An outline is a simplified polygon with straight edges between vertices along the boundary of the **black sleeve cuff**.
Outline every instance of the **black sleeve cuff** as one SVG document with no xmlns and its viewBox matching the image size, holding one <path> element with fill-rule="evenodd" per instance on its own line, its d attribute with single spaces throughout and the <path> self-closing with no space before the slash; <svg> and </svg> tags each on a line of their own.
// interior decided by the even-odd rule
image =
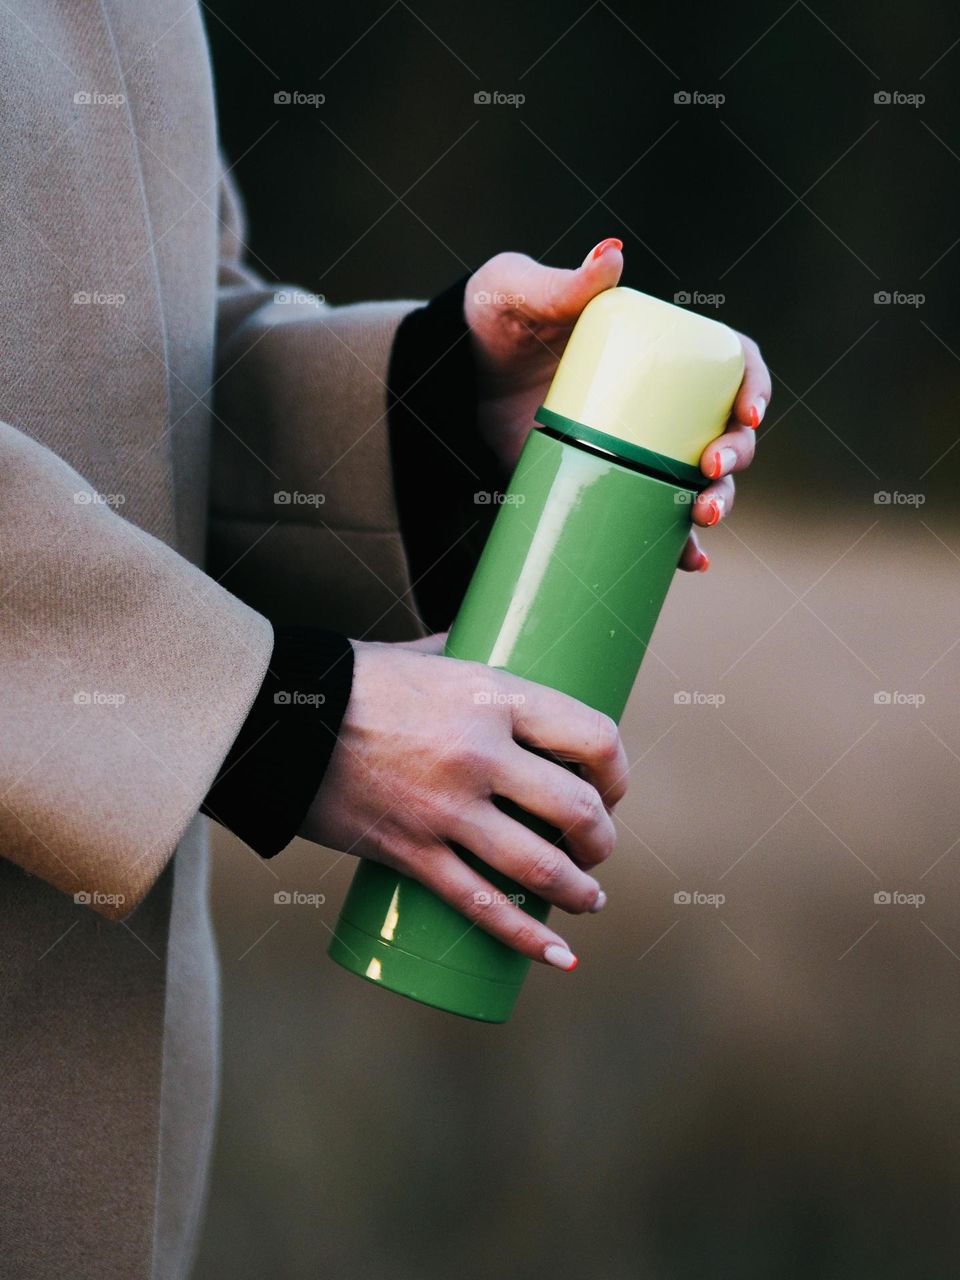
<svg viewBox="0 0 960 1280">
<path fill-rule="evenodd" d="M 477 430 L 477 377 L 469 330 L 463 311 L 466 277 L 402 320 L 394 341 L 388 375 L 389 431 L 400 521 L 418 608 L 430 631 L 446 630 L 454 617 L 498 509 L 491 495 L 503 488 L 507 477 L 492 451 L 482 441 Z"/>
<path fill-rule="evenodd" d="M 277 627 L 270 667 L 245 722 L 200 810 L 226 827 L 263 857 L 273 857 L 295 837 L 317 792 L 337 740 L 337 735 L 349 700 L 353 671 L 353 647 L 346 637 L 309 627 Z"/>
</svg>

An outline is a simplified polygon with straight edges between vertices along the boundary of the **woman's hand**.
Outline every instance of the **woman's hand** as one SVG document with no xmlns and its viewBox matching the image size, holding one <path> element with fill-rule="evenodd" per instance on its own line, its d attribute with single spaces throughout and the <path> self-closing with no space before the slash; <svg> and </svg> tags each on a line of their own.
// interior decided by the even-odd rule
<svg viewBox="0 0 960 1280">
<path fill-rule="evenodd" d="M 607 900 L 597 881 L 586 872 L 610 856 L 616 835 L 609 811 L 625 792 L 627 761 L 615 722 L 567 695 L 491 668 L 429 653 L 439 637 L 416 646 L 355 642 L 354 684 L 336 748 L 301 833 L 313 841 L 384 863 L 423 883 L 469 920 L 528 957 L 571 970 L 577 961 L 562 937 L 509 901 L 449 847 L 456 843 L 539 896 L 570 912 L 598 911 Z M 493 796 L 503 797 L 562 831 L 566 852 L 529 830 L 493 804 Z M 576 773 L 528 749 L 540 748 L 580 766 Z"/>
<path fill-rule="evenodd" d="M 623 269 L 622 243 L 612 237 L 595 246 L 577 270 L 546 267 L 519 253 L 502 253 L 489 260 L 471 278 L 466 289 L 465 312 L 474 343 L 479 373 L 479 430 L 507 469 L 513 468 L 574 325 L 585 305 L 597 294 L 617 284 Z M 733 473 L 748 467 L 754 455 L 755 435 L 771 397 L 771 380 L 756 343 L 741 334 L 746 370 L 725 434 L 708 444 L 700 458 L 701 471 L 712 482 L 694 502 L 692 515 L 695 525 L 713 526 L 731 510 L 734 499 Z M 703 572 L 710 564 L 693 531 L 680 559 L 680 568 Z"/>
</svg>

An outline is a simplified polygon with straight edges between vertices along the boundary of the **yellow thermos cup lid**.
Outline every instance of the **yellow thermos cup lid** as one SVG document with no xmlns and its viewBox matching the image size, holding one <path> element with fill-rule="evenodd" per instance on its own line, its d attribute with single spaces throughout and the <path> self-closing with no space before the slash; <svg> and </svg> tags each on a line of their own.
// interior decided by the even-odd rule
<svg viewBox="0 0 960 1280">
<path fill-rule="evenodd" d="M 626 287 L 615 287 L 598 295 L 582 310 L 536 420 L 560 434 L 690 484 L 706 484 L 698 462 L 704 446 L 723 432 L 744 371 L 740 338 L 724 324 Z"/>
</svg>

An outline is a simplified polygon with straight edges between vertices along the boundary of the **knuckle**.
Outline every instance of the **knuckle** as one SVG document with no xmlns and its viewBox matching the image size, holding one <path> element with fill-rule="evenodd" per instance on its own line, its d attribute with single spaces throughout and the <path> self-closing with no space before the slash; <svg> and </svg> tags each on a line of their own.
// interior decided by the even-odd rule
<svg viewBox="0 0 960 1280">
<path fill-rule="evenodd" d="M 596 789 L 587 783 L 581 783 L 572 790 L 569 801 L 570 826 L 592 825 L 597 823 L 605 811 L 602 800 Z"/>
<path fill-rule="evenodd" d="M 606 861 L 612 854 L 616 846 L 617 832 L 612 820 L 609 820 L 598 834 L 596 844 L 596 850 L 599 856 L 598 861 Z"/>
<path fill-rule="evenodd" d="M 581 839 L 578 843 L 576 853 L 578 864 L 585 869 L 589 869 L 606 861 L 613 853 L 616 843 L 616 828 L 605 810 L 602 818 L 590 834 L 588 840 Z M 591 887 L 589 895 L 595 894 L 595 888 Z M 590 895 L 589 900 L 594 900 Z"/>
<path fill-rule="evenodd" d="M 604 801 L 607 807 L 620 802 L 626 794 L 630 787 L 632 782 L 631 772 L 632 766 L 625 751 L 613 774 L 612 779 L 604 794 Z M 699 539 L 696 539 L 695 545 L 699 550 Z"/>
<path fill-rule="evenodd" d="M 618 757 L 620 748 L 620 736 L 617 724 L 611 717 L 598 711 L 596 715 L 594 756 L 601 762 L 607 764 L 612 762 Z"/>
<path fill-rule="evenodd" d="M 577 891 L 573 905 L 566 909 L 572 914 L 581 914 L 589 911 L 596 901 L 597 895 L 597 888 L 592 884 L 587 884 Z"/>
<path fill-rule="evenodd" d="M 610 807 L 617 805 L 624 799 L 629 789 L 629 777 L 626 772 L 616 779 L 614 783 L 607 791 L 604 798 L 606 804 Z"/>
<path fill-rule="evenodd" d="M 564 871 L 562 854 L 554 852 L 537 854 L 528 864 L 520 878 L 522 883 L 541 895 L 553 891 L 562 882 Z"/>
<path fill-rule="evenodd" d="M 543 302 L 543 313 L 548 320 L 556 320 L 564 314 L 568 287 L 568 282 L 565 275 L 558 271 L 552 271 L 547 278 Z"/>
<path fill-rule="evenodd" d="M 745 351 L 749 356 L 759 359 L 761 358 L 760 348 L 756 340 L 746 334 L 740 333 L 739 335 Z"/>
</svg>

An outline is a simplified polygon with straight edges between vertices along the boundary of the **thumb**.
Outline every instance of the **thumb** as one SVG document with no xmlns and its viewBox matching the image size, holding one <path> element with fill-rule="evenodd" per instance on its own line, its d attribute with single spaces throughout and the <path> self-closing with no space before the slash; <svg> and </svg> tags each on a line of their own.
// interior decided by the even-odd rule
<svg viewBox="0 0 960 1280">
<path fill-rule="evenodd" d="M 598 294 L 618 284 L 624 265 L 621 240 L 611 237 L 602 241 L 589 252 L 580 267 L 576 269 L 542 267 L 531 279 L 526 298 L 525 310 L 533 320 L 566 326 L 573 324 L 589 301 Z"/>
</svg>

